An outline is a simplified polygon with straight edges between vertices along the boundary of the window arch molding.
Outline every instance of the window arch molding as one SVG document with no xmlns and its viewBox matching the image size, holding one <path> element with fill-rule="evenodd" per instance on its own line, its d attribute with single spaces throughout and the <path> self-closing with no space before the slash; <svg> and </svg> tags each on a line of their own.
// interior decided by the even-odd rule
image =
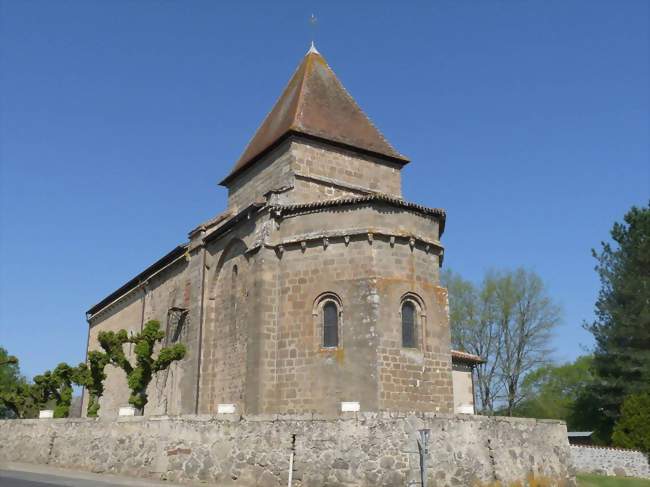
<svg viewBox="0 0 650 487">
<path fill-rule="evenodd" d="M 401 296 L 398 314 L 400 319 L 401 341 L 402 348 L 424 350 L 426 334 L 426 310 L 423 299 L 415 293 L 409 292 Z"/>
<path fill-rule="evenodd" d="M 324 349 L 334 349 L 340 347 L 340 341 L 343 311 L 342 300 L 338 295 L 332 292 L 326 292 L 319 295 L 314 302 L 312 314 L 315 322 L 319 341 L 319 348 Z"/>
</svg>

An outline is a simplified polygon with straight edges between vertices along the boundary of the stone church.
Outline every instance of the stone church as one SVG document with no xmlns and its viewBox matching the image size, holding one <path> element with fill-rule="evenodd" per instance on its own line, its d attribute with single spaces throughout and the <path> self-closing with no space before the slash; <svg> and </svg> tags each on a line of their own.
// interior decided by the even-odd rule
<svg viewBox="0 0 650 487">
<path fill-rule="evenodd" d="M 190 231 L 187 240 L 87 311 L 89 327 L 88 350 L 98 349 L 97 336 L 100 331 L 125 329 L 137 333 L 149 319 L 158 319 L 166 329 L 166 343 L 183 342 L 188 350 L 186 357 L 152 380 L 145 414 L 212 414 L 234 409 L 237 413 L 319 413 L 333 416 L 346 407 L 363 411 L 407 411 L 448 412 L 473 404 L 471 369 L 480 358 L 450 351 L 447 293 L 439 284 L 439 271 L 445 253 L 440 241 L 445 225 L 445 211 L 410 202 L 402 198 L 401 171 L 408 162 L 382 135 L 347 92 L 319 52 L 312 45 L 277 102 L 221 184 L 228 189 L 228 209 Z M 120 406 L 127 405 L 129 392 L 123 372 L 110 366 L 100 412 L 101 416 L 116 416 Z M 452 377 L 452 357 L 457 376 Z"/>
</svg>

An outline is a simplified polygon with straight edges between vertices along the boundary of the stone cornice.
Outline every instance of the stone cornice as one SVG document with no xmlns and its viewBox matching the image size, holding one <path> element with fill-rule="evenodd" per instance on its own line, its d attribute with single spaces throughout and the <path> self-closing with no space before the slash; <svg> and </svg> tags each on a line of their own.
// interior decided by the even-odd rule
<svg viewBox="0 0 650 487">
<path fill-rule="evenodd" d="M 366 239 L 371 246 L 378 237 L 388 242 L 392 246 L 397 244 L 410 246 L 412 251 L 416 248 L 439 256 L 441 266 L 444 256 L 444 246 L 437 240 L 432 240 L 416 234 L 397 232 L 386 228 L 368 227 L 358 228 L 339 229 L 330 231 L 317 232 L 295 235 L 281 239 L 267 239 L 261 246 L 275 250 L 276 254 L 280 259 L 285 250 L 305 250 L 307 245 L 315 242 L 325 250 L 334 243 L 349 245 L 352 237 Z"/>
</svg>

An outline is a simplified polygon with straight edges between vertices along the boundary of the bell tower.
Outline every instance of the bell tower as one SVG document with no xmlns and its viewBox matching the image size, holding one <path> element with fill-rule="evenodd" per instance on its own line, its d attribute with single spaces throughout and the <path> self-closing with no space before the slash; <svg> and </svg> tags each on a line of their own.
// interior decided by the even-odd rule
<svg viewBox="0 0 650 487">
<path fill-rule="evenodd" d="M 274 197 L 283 203 L 301 203 L 347 196 L 358 196 L 379 193 L 401 198 L 401 168 L 410 161 L 395 149 L 384 137 L 345 89 L 323 57 L 312 45 L 271 111 L 264 120 L 229 174 L 220 184 L 229 188 L 229 208 L 239 210 L 264 197 Z"/>
</svg>

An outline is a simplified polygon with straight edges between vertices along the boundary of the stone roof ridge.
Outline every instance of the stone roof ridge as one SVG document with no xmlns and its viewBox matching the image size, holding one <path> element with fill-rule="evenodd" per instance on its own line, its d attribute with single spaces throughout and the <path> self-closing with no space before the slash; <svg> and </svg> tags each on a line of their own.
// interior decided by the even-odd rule
<svg viewBox="0 0 650 487">
<path fill-rule="evenodd" d="M 220 184 L 225 185 L 238 173 L 251 165 L 262 156 L 270 151 L 291 134 L 302 135 L 392 160 L 404 165 L 410 161 L 392 146 L 344 87 L 322 55 L 312 46 L 302 60 L 272 108 L 258 128 L 230 173 Z"/>
<path fill-rule="evenodd" d="M 213 217 L 201 223 L 191 230 L 188 234 L 190 237 L 200 231 L 208 229 L 222 222 L 232 215 L 230 210 L 226 210 Z"/>
</svg>

